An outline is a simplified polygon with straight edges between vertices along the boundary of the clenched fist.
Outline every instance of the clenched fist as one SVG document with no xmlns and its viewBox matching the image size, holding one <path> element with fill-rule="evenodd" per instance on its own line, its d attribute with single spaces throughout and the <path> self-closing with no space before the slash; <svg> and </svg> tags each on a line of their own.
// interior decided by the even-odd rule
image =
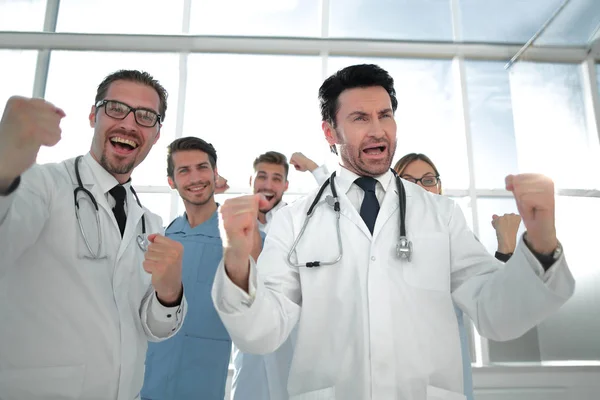
<svg viewBox="0 0 600 400">
<path fill-rule="evenodd" d="M 152 284 L 157 293 L 157 297 L 164 303 L 175 303 L 180 297 L 183 289 L 182 284 L 182 272 L 183 244 L 158 234 L 152 234 L 147 237 L 150 243 L 146 252 L 143 267 L 146 272 L 152 275 Z"/>
<path fill-rule="evenodd" d="M 219 175 L 218 174 L 215 184 L 215 194 L 221 194 L 223 193 L 230 188 L 228 184 L 228 183 L 227 179 Z"/>
<path fill-rule="evenodd" d="M 319 167 L 314 161 L 310 159 L 300 152 L 296 152 L 292 154 L 290 160 L 290 164 L 294 166 L 296 170 L 301 172 L 308 171 L 312 171 Z"/>
<path fill-rule="evenodd" d="M 221 216 L 220 223 L 220 228 L 224 251 L 223 259 L 227 273 L 231 280 L 238 286 L 248 292 L 249 262 L 249 256 L 255 252 L 257 245 L 256 241 L 261 239 L 257 232 L 257 220 L 259 208 L 268 206 L 268 202 L 263 195 L 259 194 L 249 195 L 226 200 L 219 210 Z"/>
<path fill-rule="evenodd" d="M 498 247 L 497 251 L 504 254 L 513 254 L 516 247 L 516 239 L 518 230 L 521 222 L 521 217 L 517 214 L 511 213 L 500 216 L 493 214 L 491 223 L 496 232 Z"/>
<path fill-rule="evenodd" d="M 520 174 L 506 176 L 506 190 L 512 191 L 516 201 L 517 207 L 527 231 L 527 242 L 535 252 L 543 254 L 550 254 L 557 248 L 558 244 L 555 225 L 555 205 L 554 182 L 549 178 L 539 174 Z"/>
<path fill-rule="evenodd" d="M 50 103 L 40 99 L 33 99 L 15 96 L 8 99 L 0 124 L 0 192 L 5 191 L 14 180 L 34 164 L 39 150 L 42 145 L 53 146 L 59 141 L 61 136 L 60 121 L 65 115 L 64 111 Z"/>
</svg>

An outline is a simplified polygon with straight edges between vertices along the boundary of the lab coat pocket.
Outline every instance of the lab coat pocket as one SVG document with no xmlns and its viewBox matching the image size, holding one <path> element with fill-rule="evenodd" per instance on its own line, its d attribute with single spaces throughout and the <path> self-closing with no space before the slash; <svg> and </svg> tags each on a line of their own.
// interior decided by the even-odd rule
<svg viewBox="0 0 600 400">
<path fill-rule="evenodd" d="M 447 234 L 438 232 L 423 234 L 418 234 L 410 238 L 413 244 L 413 250 L 411 262 L 402 261 L 403 278 L 408 285 L 423 289 L 441 291 L 450 290 L 450 258 L 449 237 Z"/>
<path fill-rule="evenodd" d="M 427 400 L 466 400 L 466 396 L 462 394 L 456 392 L 452 392 L 441 388 L 429 385 L 427 388 Z"/>
<path fill-rule="evenodd" d="M 291 396 L 289 400 L 336 400 L 335 395 L 335 387 L 329 387 L 327 388 L 321 389 L 309 392 L 294 396 Z"/>
<path fill-rule="evenodd" d="M 33 400 L 37 399 L 54 400 L 72 400 L 80 398 L 85 375 L 85 365 L 71 366 L 49 367 L 22 369 L 12 369 L 0 371 L 0 399 L 5 400 Z"/>
</svg>

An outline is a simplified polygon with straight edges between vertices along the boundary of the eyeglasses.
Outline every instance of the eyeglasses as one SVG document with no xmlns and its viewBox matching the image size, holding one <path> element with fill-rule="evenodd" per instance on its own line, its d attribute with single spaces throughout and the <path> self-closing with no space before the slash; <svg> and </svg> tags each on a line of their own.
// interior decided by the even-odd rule
<svg viewBox="0 0 600 400">
<path fill-rule="evenodd" d="M 431 187 L 437 185 L 439 181 L 439 176 L 424 176 L 418 179 L 408 175 L 404 175 L 406 176 L 402 176 L 402 178 L 408 181 L 417 184 L 415 183 L 421 182 L 421 184 L 425 187 Z"/>
<path fill-rule="evenodd" d="M 153 127 L 162 120 L 162 116 L 151 110 L 143 108 L 134 108 L 124 103 L 113 100 L 101 100 L 96 104 L 96 108 L 104 107 L 105 112 L 109 117 L 121 120 L 125 119 L 129 114 L 130 112 L 134 112 L 134 116 L 136 123 L 144 127 Z"/>
</svg>

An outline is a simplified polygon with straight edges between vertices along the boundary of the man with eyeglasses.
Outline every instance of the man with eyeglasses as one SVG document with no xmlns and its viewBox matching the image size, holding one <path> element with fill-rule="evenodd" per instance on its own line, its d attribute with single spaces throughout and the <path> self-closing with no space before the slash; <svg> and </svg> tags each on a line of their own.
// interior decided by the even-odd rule
<svg viewBox="0 0 600 400">
<path fill-rule="evenodd" d="M 66 113 L 44 100 L 13 97 L 7 102 L 0 125 L 0 293 L 0 397 L 10 399 L 104 399 L 127 400 L 138 399 L 143 380 L 147 342 L 164 340 L 175 334 L 183 322 L 186 310 L 181 273 L 183 245 L 163 236 L 161 217 L 142 207 L 131 184 L 130 176 L 134 168 L 142 162 L 158 139 L 167 106 L 167 91 L 148 73 L 132 70 L 120 70 L 106 77 L 99 86 L 88 118 L 94 133 L 90 153 L 56 164 L 37 165 L 34 161 L 41 146 L 52 146 L 60 140 L 60 123 Z"/>
</svg>

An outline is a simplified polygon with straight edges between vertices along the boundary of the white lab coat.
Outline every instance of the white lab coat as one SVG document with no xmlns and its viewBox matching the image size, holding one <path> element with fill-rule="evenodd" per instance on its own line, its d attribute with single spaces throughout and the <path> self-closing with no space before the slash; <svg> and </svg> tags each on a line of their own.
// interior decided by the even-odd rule
<svg viewBox="0 0 600 400">
<path fill-rule="evenodd" d="M 406 232 L 414 247 L 412 262 L 398 260 L 395 253 L 399 234 L 398 198 L 394 179 L 389 179 L 372 236 L 346 194 L 350 184 L 337 176 L 336 185 L 340 198 L 343 259 L 337 265 L 312 268 L 289 266 L 285 260 L 317 191 L 279 211 L 275 217 L 257 265 L 251 262 L 250 297 L 229 280 L 221 263 L 213 287 L 213 301 L 234 342 L 244 351 L 254 353 L 270 353 L 283 342 L 298 322 L 298 337 L 287 388 L 291 399 L 464 400 L 460 344 L 453 300 L 472 319 L 482 335 L 499 341 L 516 338 L 557 310 L 574 292 L 574 282 L 563 255 L 546 273 L 521 240 L 511 260 L 503 266 L 488 253 L 468 228 L 460 208 L 449 198 L 428 193 L 415 185 L 404 182 L 407 194 Z M 316 211 L 296 249 L 295 256 L 300 262 L 334 260 L 338 253 L 335 217 L 331 207 L 323 203 Z"/>
<path fill-rule="evenodd" d="M 98 203 L 103 245 L 101 250 L 102 260 L 90 259 L 75 216 L 73 190 L 77 187 L 73 159 L 58 164 L 36 165 L 23 174 L 19 187 L 12 194 L 0 197 L 0 397 L 4 400 L 53 399 L 100 399 L 131 400 L 137 397 L 142 386 L 147 340 L 156 341 L 163 340 L 176 332 L 184 319 L 186 306 L 185 299 L 180 307 L 166 308 L 157 301 L 151 283 L 151 276 L 142 269 L 144 254 L 135 240 L 141 230 L 141 216 L 145 215 L 147 233 L 163 233 L 161 218 L 138 206 L 131 192 L 127 190 L 127 222 L 123 240 L 105 194 L 117 181 L 87 154 L 79 165 L 84 187 L 93 193 Z M 86 201 L 82 200 L 81 218 L 95 250 L 96 237 L 95 218 Z"/>
<path fill-rule="evenodd" d="M 241 352 L 237 346 L 233 345 L 233 357 L 234 371 L 231 394 L 233 400 L 288 400 L 287 389 L 288 377 L 292 361 L 297 334 L 297 329 L 294 329 L 282 345 L 274 353 L 264 355 L 250 354 Z M 288 204 L 282 201 L 265 214 L 266 223 L 264 224 L 258 221 L 259 229 L 267 235 L 274 215 L 282 208 Z M 320 187 L 329 177 L 329 172 L 326 165 L 322 165 L 310 172 Z"/>
</svg>

